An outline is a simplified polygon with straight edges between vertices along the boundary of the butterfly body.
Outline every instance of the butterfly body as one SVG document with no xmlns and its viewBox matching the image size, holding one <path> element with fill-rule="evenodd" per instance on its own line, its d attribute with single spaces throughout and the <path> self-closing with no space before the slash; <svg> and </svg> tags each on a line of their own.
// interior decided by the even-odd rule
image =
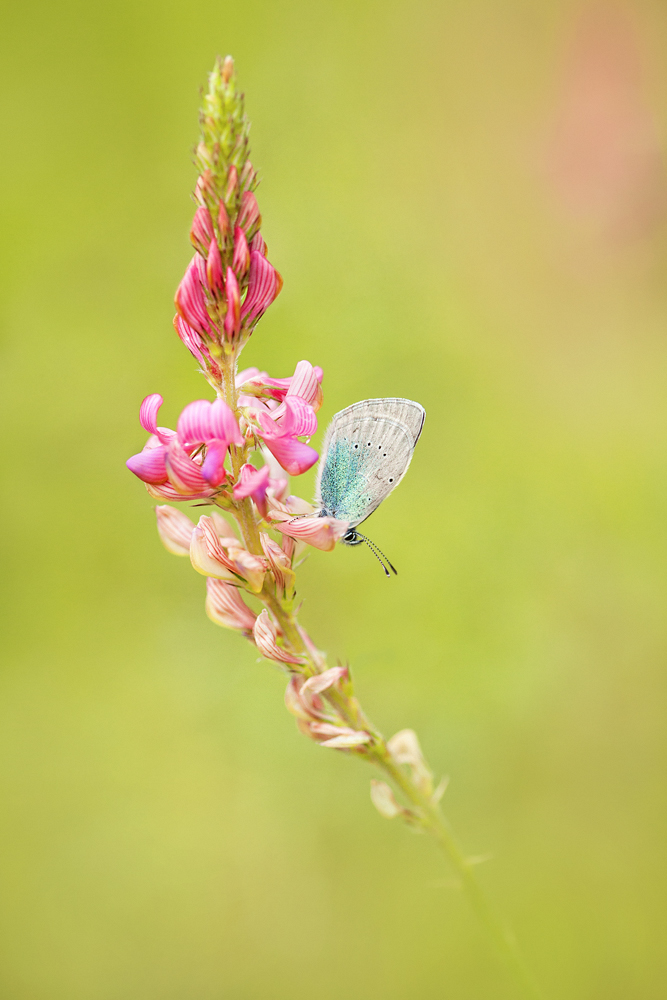
<svg viewBox="0 0 667 1000">
<path fill-rule="evenodd" d="M 326 433 L 316 481 L 316 501 L 320 509 L 320 516 L 329 516 L 348 523 L 348 530 L 341 540 L 346 544 L 355 545 L 367 540 L 354 529 L 371 514 L 394 489 L 406 473 L 423 426 L 426 413 L 420 404 L 406 399 L 389 397 L 362 401 L 344 409 L 335 415 Z"/>
</svg>

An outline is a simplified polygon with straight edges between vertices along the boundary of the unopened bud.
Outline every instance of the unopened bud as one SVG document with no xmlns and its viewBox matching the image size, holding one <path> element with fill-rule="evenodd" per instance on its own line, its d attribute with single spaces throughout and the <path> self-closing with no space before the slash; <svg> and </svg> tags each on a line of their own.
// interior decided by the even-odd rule
<svg viewBox="0 0 667 1000">
<path fill-rule="evenodd" d="M 196 249 L 200 251 L 205 251 L 214 235 L 212 219 L 208 207 L 200 206 L 195 213 L 190 233 L 191 240 Z"/>
<path fill-rule="evenodd" d="M 371 787 L 370 794 L 372 803 L 383 817 L 390 819 L 400 816 L 403 810 L 396 800 L 393 792 L 389 785 L 384 782 L 375 779 L 371 779 Z"/>
<path fill-rule="evenodd" d="M 240 184 L 242 189 L 246 189 L 250 188 L 254 185 L 256 178 L 256 173 L 250 161 L 247 159 L 242 169 L 240 177 Z"/>
<path fill-rule="evenodd" d="M 231 55 L 227 55 L 224 60 L 222 66 L 221 77 L 224 83 L 228 84 L 234 74 L 234 61 Z"/>
<path fill-rule="evenodd" d="M 423 792 L 430 796 L 433 792 L 433 780 L 432 775 L 425 761 L 415 732 L 410 729 L 405 729 L 398 732 L 387 741 L 387 748 L 397 764 L 407 764 L 412 771 L 413 779 Z"/>
<path fill-rule="evenodd" d="M 207 285 L 214 294 L 223 291 L 224 287 L 223 266 L 219 248 L 216 239 L 212 238 L 209 245 L 206 266 Z"/>
<path fill-rule="evenodd" d="M 240 226 L 236 226 L 234 232 L 234 250 L 232 267 L 237 276 L 240 278 L 244 277 L 250 265 L 250 256 L 248 244 L 244 230 Z"/>
<path fill-rule="evenodd" d="M 224 328 L 226 336 L 230 340 L 234 340 L 238 334 L 240 329 L 240 293 L 237 279 L 235 274 L 231 267 L 228 267 L 226 277 L 226 288 L 227 312 L 224 322 Z"/>
<path fill-rule="evenodd" d="M 238 219 L 238 225 L 242 227 L 250 237 L 253 235 L 261 222 L 261 217 L 258 204 L 254 193 L 250 191 L 245 191 L 241 200 L 241 206 Z"/>
<path fill-rule="evenodd" d="M 226 203 L 229 203 L 236 194 L 238 190 L 238 172 L 235 165 L 231 165 L 229 169 L 226 190 L 224 199 Z"/>
<path fill-rule="evenodd" d="M 156 507 L 157 526 L 160 538 L 169 553 L 181 556 L 189 556 L 191 539 L 195 527 L 192 521 L 182 512 L 174 507 L 165 505 Z"/>
<path fill-rule="evenodd" d="M 221 240 L 226 241 L 226 239 L 229 235 L 231 231 L 230 221 L 224 201 L 222 199 L 219 201 L 218 218 L 218 223 Z"/>
</svg>

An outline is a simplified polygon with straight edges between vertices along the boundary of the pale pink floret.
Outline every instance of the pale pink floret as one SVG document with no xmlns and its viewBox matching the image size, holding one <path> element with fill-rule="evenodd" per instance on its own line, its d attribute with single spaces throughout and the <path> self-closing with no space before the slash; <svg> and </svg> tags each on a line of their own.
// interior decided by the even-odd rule
<svg viewBox="0 0 667 1000">
<path fill-rule="evenodd" d="M 258 593 L 262 588 L 266 567 L 264 560 L 246 551 L 235 536 L 219 536 L 216 523 L 211 517 L 203 515 L 192 533 L 190 556 L 193 567 L 203 575 L 234 582 L 243 580 L 250 591 Z"/>
<path fill-rule="evenodd" d="M 213 372 L 219 375 L 220 370 L 216 362 L 214 362 L 208 349 L 199 333 L 190 326 L 181 316 L 177 314 L 174 319 L 174 324 L 177 334 L 183 343 L 204 369 L 209 369 Z"/>
<path fill-rule="evenodd" d="M 191 539 L 195 525 L 186 515 L 176 508 L 165 505 L 156 507 L 157 524 L 159 535 L 165 547 L 170 553 L 181 556 L 189 556 Z"/>
<path fill-rule="evenodd" d="M 259 651 L 267 658 L 281 663 L 298 664 L 303 663 L 303 658 L 289 653 L 277 644 L 278 632 L 277 627 L 270 617 L 268 612 L 265 608 L 256 619 L 254 627 L 254 638 Z"/>
<path fill-rule="evenodd" d="M 286 503 L 272 502 L 266 518 L 276 530 L 294 539 L 304 541 L 313 546 L 324 551 L 331 551 L 349 528 L 348 523 L 331 517 L 307 516 L 298 516 L 306 513 L 315 512 L 313 507 L 299 498 L 289 497 Z"/>
<path fill-rule="evenodd" d="M 269 467 L 265 465 L 259 471 L 249 464 L 245 464 L 241 470 L 239 480 L 233 489 L 234 499 L 242 499 L 251 496 L 262 516 L 266 518 L 267 508 L 267 502 L 266 498 L 269 485 Z"/>
<path fill-rule="evenodd" d="M 199 254 L 195 254 L 185 273 L 176 293 L 175 302 L 177 310 L 184 320 L 200 334 L 211 334 L 211 324 L 202 287 L 202 275 L 205 281 L 205 262 Z"/>
<path fill-rule="evenodd" d="M 209 243 L 214 237 L 214 231 L 212 219 L 208 208 L 200 205 L 195 213 L 190 233 L 191 240 L 202 247 L 208 247 Z"/>
<path fill-rule="evenodd" d="M 279 596 L 284 597 L 292 594 L 296 575 L 291 566 L 291 557 L 264 532 L 260 532 L 260 542 L 270 570 L 274 578 Z"/>
<path fill-rule="evenodd" d="M 247 232 L 251 232 L 258 224 L 261 220 L 258 203 L 253 192 L 247 191 L 242 195 L 241 202 L 241 206 L 238 219 L 238 226 L 243 228 Z"/>
<path fill-rule="evenodd" d="M 208 578 L 206 582 L 207 589 L 206 612 L 210 619 L 221 626 L 242 631 L 246 637 L 252 638 L 256 616 L 244 602 L 237 587 L 215 578 Z"/>
<path fill-rule="evenodd" d="M 299 729 L 306 735 L 323 745 L 331 748 L 348 749 L 360 746 L 371 742 L 372 737 L 364 730 L 357 731 L 346 725 L 338 716 L 332 706 L 328 706 L 320 696 L 325 691 L 348 678 L 347 667 L 335 667 L 314 676 L 305 681 L 301 676 L 293 675 L 290 679 L 285 695 L 285 703 L 289 711 L 297 717 Z"/>
</svg>

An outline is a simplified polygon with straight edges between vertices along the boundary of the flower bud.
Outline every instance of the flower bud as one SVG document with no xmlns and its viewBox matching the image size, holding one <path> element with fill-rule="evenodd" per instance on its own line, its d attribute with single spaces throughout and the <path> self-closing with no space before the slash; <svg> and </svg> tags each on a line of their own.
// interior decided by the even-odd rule
<svg viewBox="0 0 667 1000">
<path fill-rule="evenodd" d="M 197 253 L 189 265 L 176 293 L 175 304 L 178 312 L 185 321 L 200 334 L 210 335 L 211 331 L 210 321 L 201 284 L 198 258 L 203 263 L 203 258 L 202 259 Z"/>
<path fill-rule="evenodd" d="M 249 590 L 257 594 L 262 588 L 265 572 L 265 565 L 261 559 L 246 551 L 237 539 L 226 536 L 221 538 L 216 531 L 216 524 L 211 517 L 204 515 L 194 529 L 191 541 L 190 556 L 193 567 L 203 575 L 236 582 L 240 579 L 244 580 Z"/>
<path fill-rule="evenodd" d="M 371 789 L 370 794 L 372 803 L 383 817 L 390 819 L 394 818 L 402 814 L 403 810 L 396 800 L 393 792 L 389 785 L 384 782 L 375 779 L 371 779 Z"/>
<path fill-rule="evenodd" d="M 257 200 L 253 192 L 249 191 L 245 191 L 241 200 L 241 206 L 237 222 L 237 225 L 243 228 L 249 235 L 253 235 L 261 222 L 261 217 Z"/>
<path fill-rule="evenodd" d="M 171 506 L 164 505 L 155 507 L 159 535 L 167 551 L 173 554 L 183 556 L 189 556 L 191 538 L 195 526 L 189 518 L 181 511 Z"/>
<path fill-rule="evenodd" d="M 221 198 L 219 202 L 218 215 L 218 224 L 221 240 L 225 242 L 231 231 L 231 227 L 228 213 L 224 202 Z"/>
<path fill-rule="evenodd" d="M 248 270 L 250 263 L 250 255 L 247 241 L 245 233 L 241 227 L 237 226 L 234 231 L 234 250 L 232 267 L 234 271 L 239 278 L 243 278 Z"/>
<path fill-rule="evenodd" d="M 433 790 L 433 777 L 425 761 L 415 732 L 410 729 L 405 729 L 398 732 L 387 741 L 387 748 L 396 762 L 395 763 L 408 765 L 412 772 L 413 779 L 423 793 L 431 797 Z"/>
<path fill-rule="evenodd" d="M 195 249 L 204 253 L 214 236 L 213 225 L 210 213 L 207 207 L 200 206 L 195 213 L 190 233 L 190 237 Z"/>
<path fill-rule="evenodd" d="M 264 532 L 260 532 L 260 539 L 262 548 L 275 582 L 278 593 L 281 598 L 290 597 L 294 589 L 296 575 L 292 569 L 290 557 Z"/>
<path fill-rule="evenodd" d="M 224 322 L 224 328 L 226 336 L 230 341 L 235 339 L 238 335 L 240 328 L 240 295 L 238 283 L 236 276 L 231 267 L 227 267 L 226 286 L 227 312 Z"/>
<path fill-rule="evenodd" d="M 214 295 L 218 294 L 224 290 L 223 266 L 220 251 L 216 239 L 212 238 L 208 247 L 208 251 L 206 267 L 206 274 L 208 287 Z"/>
<path fill-rule="evenodd" d="M 255 641 L 258 648 L 265 657 L 280 663 L 302 664 L 302 658 L 289 653 L 277 644 L 278 632 L 277 627 L 270 617 L 268 612 L 265 608 L 256 619 L 253 631 Z"/>
<path fill-rule="evenodd" d="M 206 612 L 210 619 L 221 626 L 242 631 L 245 636 L 251 639 L 256 616 L 244 602 L 237 587 L 218 579 L 208 578 L 206 582 L 207 587 Z"/>
<path fill-rule="evenodd" d="M 229 204 L 230 200 L 236 196 L 238 189 L 238 172 L 236 166 L 232 164 L 229 168 L 227 181 L 227 185 L 224 198 L 225 203 Z"/>
</svg>

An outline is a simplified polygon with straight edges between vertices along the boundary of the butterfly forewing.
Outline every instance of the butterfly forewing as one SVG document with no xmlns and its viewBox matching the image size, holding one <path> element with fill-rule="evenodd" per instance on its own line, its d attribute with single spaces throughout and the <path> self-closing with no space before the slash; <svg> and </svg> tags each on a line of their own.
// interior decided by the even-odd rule
<svg viewBox="0 0 667 1000">
<path fill-rule="evenodd" d="M 356 414 L 360 412 L 367 416 L 373 416 L 393 419 L 406 426 L 412 437 L 413 448 L 416 444 L 422 431 L 425 418 L 424 408 L 419 404 L 411 400 L 395 397 L 388 397 L 361 401 L 346 408 L 335 415 L 329 429 L 329 433 L 333 430 L 338 421 L 343 419 L 349 414 Z"/>
<path fill-rule="evenodd" d="M 378 406 L 368 404 L 392 403 L 394 400 L 371 400 L 356 404 L 336 414 L 325 438 L 323 458 L 318 470 L 317 500 L 323 510 L 340 520 L 347 521 L 352 528 L 367 518 L 392 491 L 406 472 L 414 450 L 415 432 L 418 438 L 423 420 L 423 409 L 418 430 L 413 413 L 412 427 L 389 415 Z M 403 399 L 395 403 L 410 403 Z"/>
</svg>

